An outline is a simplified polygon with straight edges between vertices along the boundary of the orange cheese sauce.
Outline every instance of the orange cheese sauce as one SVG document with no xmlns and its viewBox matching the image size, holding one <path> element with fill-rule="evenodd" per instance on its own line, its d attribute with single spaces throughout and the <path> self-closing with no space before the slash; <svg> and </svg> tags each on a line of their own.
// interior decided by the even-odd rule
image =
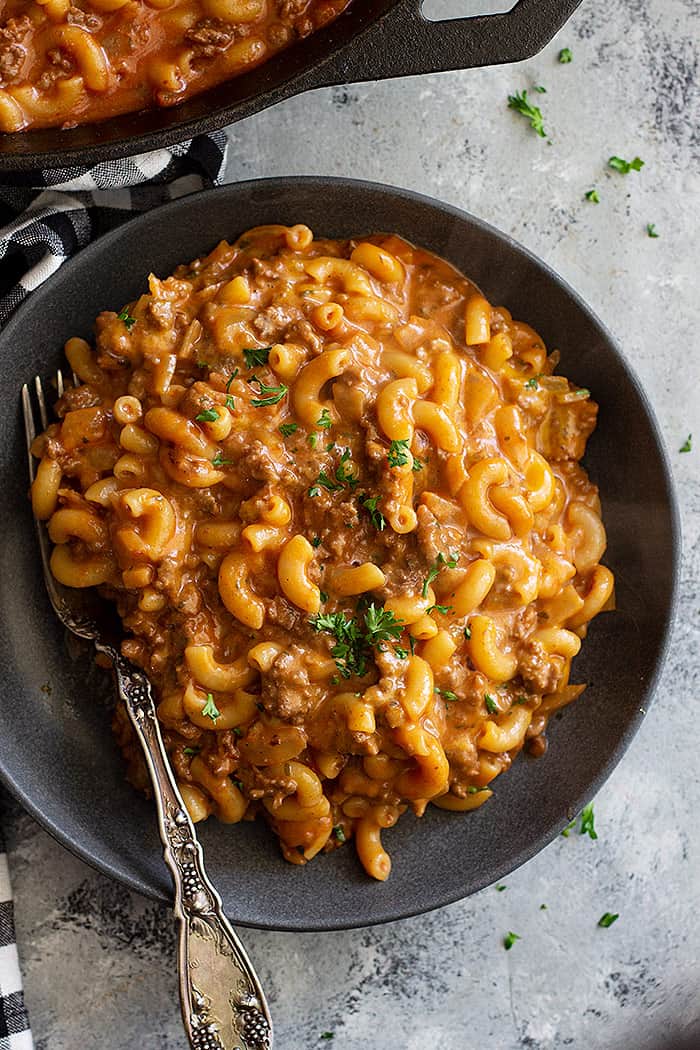
<svg viewBox="0 0 700 1050">
<path fill-rule="evenodd" d="M 162 106 L 171 106 L 260 64 L 335 18 L 348 6 L 349 0 L 5 0 L 0 9 L 0 131 L 9 132 L 48 126 L 71 127 L 128 112 Z"/>
</svg>

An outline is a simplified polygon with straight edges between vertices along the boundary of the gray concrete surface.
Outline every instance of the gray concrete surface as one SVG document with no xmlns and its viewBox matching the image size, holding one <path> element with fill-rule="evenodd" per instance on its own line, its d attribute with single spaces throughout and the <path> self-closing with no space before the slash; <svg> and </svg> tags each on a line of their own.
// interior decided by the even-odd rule
<svg viewBox="0 0 700 1050">
<path fill-rule="evenodd" d="M 685 566 L 680 620 L 657 700 L 631 749 L 596 801 L 598 842 L 578 835 L 559 839 L 511 878 L 503 892 L 492 889 L 432 915 L 376 929 L 317 936 L 248 932 L 244 936 L 273 1002 L 280 1050 L 333 1046 L 334 1050 L 559 1050 L 661 1050 L 673 1035 L 694 1035 L 691 1046 L 700 1048 L 699 949 L 700 880 L 698 723 L 699 673 L 700 349 L 698 345 L 698 37 L 700 9 L 696 0 L 623 0 L 614 4 L 585 0 L 578 14 L 541 56 L 519 66 L 320 91 L 288 102 L 232 129 L 228 180 L 278 173 L 335 173 L 392 182 L 444 198 L 502 227 L 549 262 L 578 289 L 618 336 L 656 407 L 671 456 L 684 512 Z M 27 998 L 39 1050 L 183 1050 L 176 998 L 172 933 L 168 913 L 99 876 L 62 850 L 28 818 L 13 809 L 8 828 Z M 548 94 L 534 97 L 543 110 L 553 145 L 545 145 L 505 104 L 509 92 L 543 83 Z M 644 171 L 623 177 L 604 168 L 611 153 L 645 159 Z M 560 66 L 555 58 L 562 45 L 573 48 L 574 63 Z M 596 927 L 606 910 L 621 914 L 610 930 Z M 523 937 L 509 953 L 501 945 L 508 929 Z M 691 430 L 697 447 L 687 456 L 677 451 Z M 602 197 L 598 206 L 582 198 L 594 186 Z M 648 222 L 656 223 L 660 239 L 647 238 Z"/>
</svg>

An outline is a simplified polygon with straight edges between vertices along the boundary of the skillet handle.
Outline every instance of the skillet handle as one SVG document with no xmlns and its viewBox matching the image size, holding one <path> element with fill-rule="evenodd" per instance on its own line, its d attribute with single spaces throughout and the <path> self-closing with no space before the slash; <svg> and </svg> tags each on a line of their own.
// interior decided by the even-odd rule
<svg viewBox="0 0 700 1050">
<path fill-rule="evenodd" d="M 396 6 L 313 76 L 313 86 L 326 86 L 516 62 L 533 56 L 545 46 L 579 6 L 582 0 L 518 0 L 512 10 L 505 13 L 429 22 L 421 13 L 422 0 L 401 0 Z"/>
</svg>

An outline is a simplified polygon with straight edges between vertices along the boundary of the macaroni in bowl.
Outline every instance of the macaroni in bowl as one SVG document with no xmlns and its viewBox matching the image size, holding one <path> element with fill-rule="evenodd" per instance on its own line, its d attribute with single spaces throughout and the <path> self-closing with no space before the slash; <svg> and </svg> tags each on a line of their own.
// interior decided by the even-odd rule
<svg viewBox="0 0 700 1050">
<path fill-rule="evenodd" d="M 548 717 L 583 692 L 568 676 L 590 620 L 612 602 L 613 575 L 601 562 L 606 543 L 597 490 L 579 464 L 598 412 L 587 391 L 554 374 L 559 354 L 548 354 L 536 331 L 493 305 L 447 262 L 390 234 L 346 241 L 315 240 L 307 226 L 260 226 L 163 280 L 151 275 L 148 292 L 118 313 L 104 312 L 97 319 L 94 347 L 77 337 L 65 344 L 78 383 L 58 403 L 59 421 L 35 441 L 40 462 L 32 494 L 35 515 L 49 522 L 54 576 L 67 587 L 97 586 L 116 603 L 125 628 L 124 654 L 147 671 L 157 690 L 159 719 L 183 798 L 194 821 L 213 814 L 228 824 L 262 815 L 278 834 L 285 858 L 298 865 L 353 838 L 367 873 L 385 880 L 391 867 L 381 836 L 408 807 L 421 816 L 429 803 L 461 813 L 488 801 L 492 783 L 523 747 L 542 754 Z M 124 710 L 117 709 L 113 724 L 135 785 L 146 788 L 147 777 Z"/>
</svg>

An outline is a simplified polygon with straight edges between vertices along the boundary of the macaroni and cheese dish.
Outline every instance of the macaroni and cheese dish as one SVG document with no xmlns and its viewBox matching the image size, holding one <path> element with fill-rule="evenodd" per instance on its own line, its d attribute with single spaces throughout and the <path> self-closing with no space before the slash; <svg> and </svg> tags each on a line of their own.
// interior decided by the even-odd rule
<svg viewBox="0 0 700 1050">
<path fill-rule="evenodd" d="M 68 126 L 106 119 L 117 114 L 159 106 L 173 106 L 184 99 L 250 69 L 339 16 L 350 0 L 5 0 L 0 6 L 0 131 L 13 132 L 32 127 Z"/>
<path fill-rule="evenodd" d="M 229 824 L 261 815 L 278 835 L 285 858 L 299 865 L 352 839 L 367 873 L 385 880 L 391 866 L 381 838 L 407 808 L 422 816 L 429 803 L 462 814 L 489 800 L 493 781 L 524 747 L 541 755 L 547 718 L 583 691 L 568 678 L 591 618 L 612 602 L 613 574 L 600 563 L 606 546 L 597 489 L 579 464 L 598 412 L 587 391 L 554 374 L 559 354 L 547 352 L 536 331 L 487 301 L 474 285 L 443 260 L 390 234 L 350 240 L 315 240 L 308 226 L 255 228 L 163 279 L 150 275 L 148 292 L 122 310 L 97 317 L 94 344 L 70 338 L 65 351 L 77 382 L 58 402 L 58 418 L 34 445 L 40 463 L 32 494 L 35 515 L 49 523 L 53 575 L 67 587 L 97 587 L 116 604 L 126 632 L 122 652 L 151 676 L 168 751 L 186 805 L 195 822 L 212 814 Z M 147 776 L 125 712 L 118 709 L 113 723 L 135 785 L 147 788 Z"/>
</svg>

